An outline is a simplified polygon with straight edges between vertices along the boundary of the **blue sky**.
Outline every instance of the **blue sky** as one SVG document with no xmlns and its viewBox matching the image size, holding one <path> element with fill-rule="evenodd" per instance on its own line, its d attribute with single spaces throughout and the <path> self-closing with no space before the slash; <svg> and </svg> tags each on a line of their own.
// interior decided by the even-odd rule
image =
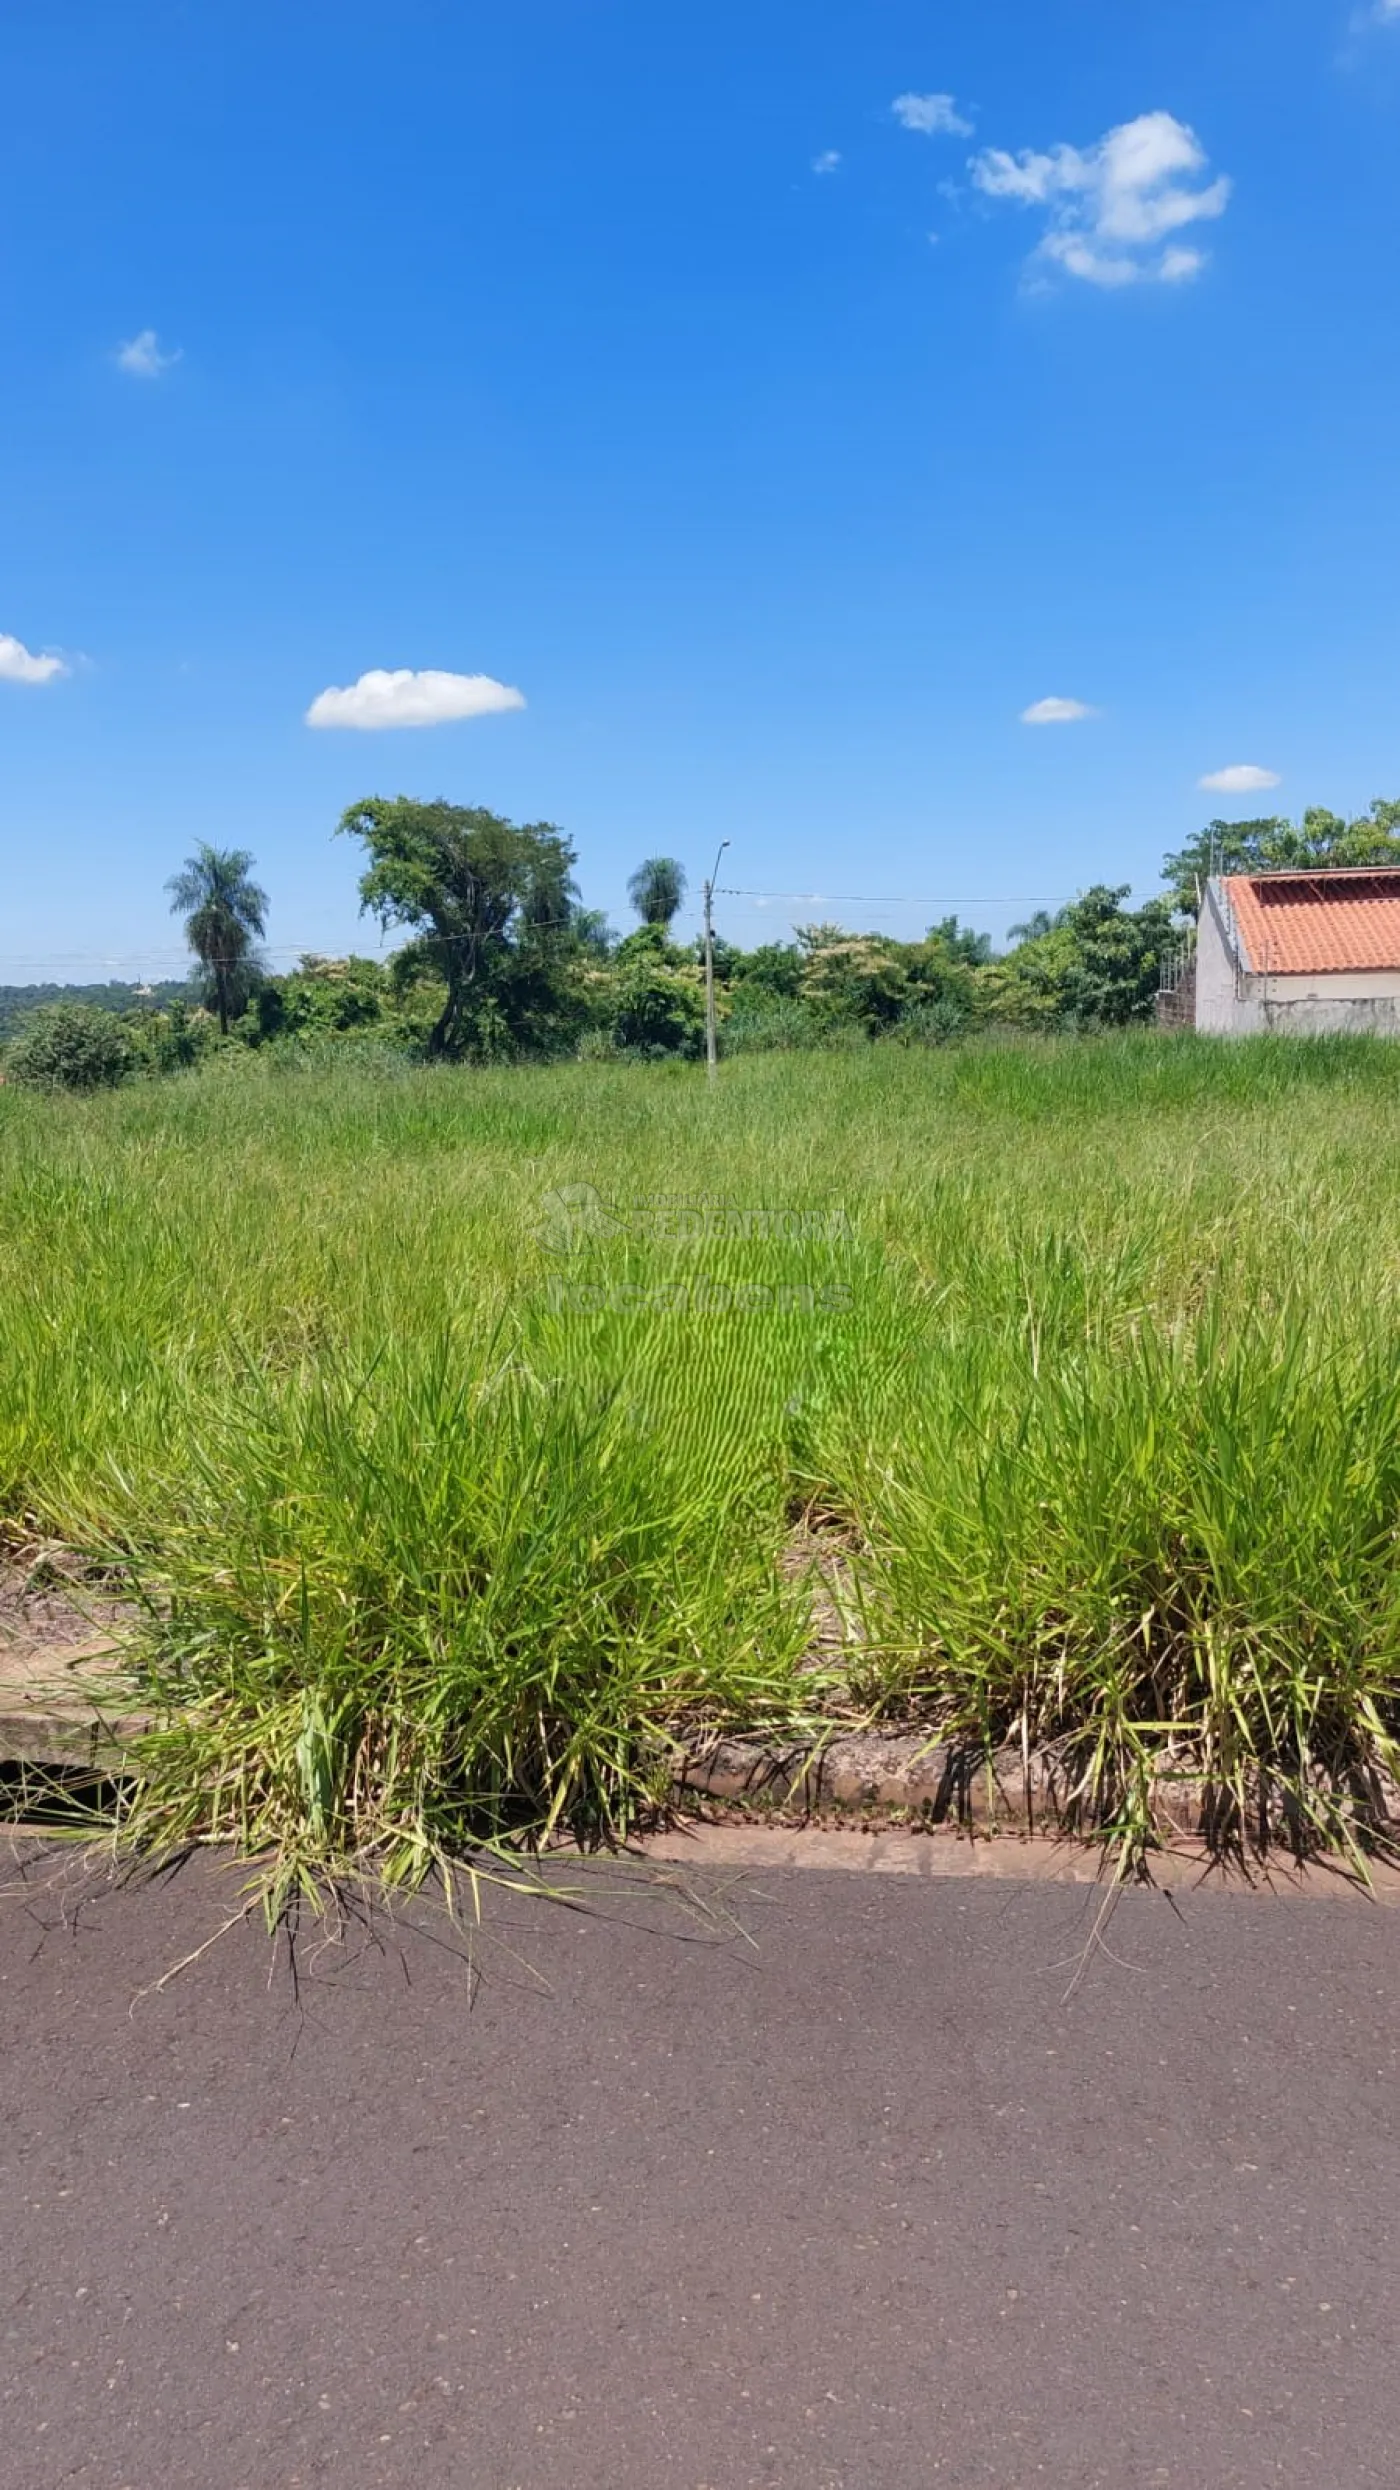
<svg viewBox="0 0 1400 2490">
<path fill-rule="evenodd" d="M 439 794 L 567 828 L 586 898 L 626 924 L 625 875 L 644 853 L 676 853 L 698 882 L 727 836 L 726 883 L 814 900 L 723 903 L 720 925 L 748 942 L 821 914 L 910 934 L 949 904 L 992 928 L 1099 878 L 1153 888 L 1162 852 L 1210 816 L 1400 794 L 1400 325 L 1400 0 L 1111 0 L 515 0 L 0 0 L 0 100 L 8 181 L 0 350 L 0 981 L 173 968 L 179 942 L 161 888 L 197 836 L 251 847 L 272 897 L 273 957 L 358 944 L 354 850 L 329 836 L 341 809 L 368 792 Z M 490 678 L 525 706 L 386 732 L 304 722 L 316 697 L 382 668 Z M 1278 790 L 1216 795 L 1197 782 L 1242 764 L 1278 775 Z M 1022 723 L 1047 698 L 1093 711 L 1068 723 Z"/>
</svg>

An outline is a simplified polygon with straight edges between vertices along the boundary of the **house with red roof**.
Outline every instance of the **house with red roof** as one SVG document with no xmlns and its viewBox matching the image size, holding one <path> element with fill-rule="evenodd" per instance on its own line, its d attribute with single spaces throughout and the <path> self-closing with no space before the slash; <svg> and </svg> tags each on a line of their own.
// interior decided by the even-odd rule
<svg viewBox="0 0 1400 2490">
<path fill-rule="evenodd" d="M 1369 1030 L 1400 1036 L 1400 873 L 1387 867 L 1214 876 L 1205 887 L 1198 926 L 1195 961 L 1195 1027 L 1206 1032 Z"/>
</svg>

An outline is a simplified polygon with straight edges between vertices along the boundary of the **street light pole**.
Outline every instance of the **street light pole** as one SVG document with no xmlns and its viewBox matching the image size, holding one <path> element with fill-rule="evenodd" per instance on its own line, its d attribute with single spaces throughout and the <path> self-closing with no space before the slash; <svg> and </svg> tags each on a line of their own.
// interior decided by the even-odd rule
<svg viewBox="0 0 1400 2490">
<path fill-rule="evenodd" d="M 717 1078 L 717 1029 L 714 979 L 712 901 L 720 859 L 730 843 L 726 840 L 720 844 L 711 877 L 704 883 L 704 944 L 707 1078 L 712 1084 Z"/>
</svg>

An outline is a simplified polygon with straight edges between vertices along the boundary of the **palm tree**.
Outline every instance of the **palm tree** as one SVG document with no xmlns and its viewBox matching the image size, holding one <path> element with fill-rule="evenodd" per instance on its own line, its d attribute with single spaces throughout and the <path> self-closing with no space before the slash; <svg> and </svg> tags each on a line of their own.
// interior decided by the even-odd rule
<svg viewBox="0 0 1400 2490">
<path fill-rule="evenodd" d="M 664 857 L 653 857 L 645 861 L 630 878 L 627 886 L 630 900 L 644 923 L 659 926 L 669 934 L 671 921 L 681 906 L 687 886 L 687 877 L 683 866 L 675 860 Z"/>
<path fill-rule="evenodd" d="M 214 998 L 222 1034 L 227 1034 L 229 1022 L 246 1001 L 260 965 L 255 946 L 264 933 L 268 895 L 249 878 L 254 859 L 247 850 L 221 850 L 201 841 L 194 854 L 167 884 L 173 913 L 184 917 L 186 937 L 203 970 Z"/>
</svg>

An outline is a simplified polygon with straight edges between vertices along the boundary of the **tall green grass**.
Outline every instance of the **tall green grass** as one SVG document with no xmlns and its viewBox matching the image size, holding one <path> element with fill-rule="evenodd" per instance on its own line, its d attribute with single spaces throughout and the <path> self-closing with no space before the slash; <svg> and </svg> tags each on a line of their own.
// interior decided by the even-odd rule
<svg viewBox="0 0 1400 2490">
<path fill-rule="evenodd" d="M 1396 1757 L 1400 1490 L 1400 1054 L 1372 1041 L 1210 1043 L 1144 1038 L 731 1062 L 713 1094 L 691 1068 L 594 1065 L 498 1074 L 248 1065 L 80 1102 L 0 1093 L 0 1516 L 122 1563 L 148 1603 L 142 1670 L 165 1723 L 147 1743 L 130 1831 L 150 1842 L 229 1834 L 303 1878 L 354 1854 L 401 1878 L 470 1841 L 560 1829 L 616 1837 L 662 1794 L 679 1742 L 709 1727 L 793 1726 L 834 1708 L 922 1720 L 983 1750 L 1011 1737 L 1056 1748 L 1084 1820 L 1148 1838 L 1168 1772 L 1204 1777 L 1222 1839 L 1269 1819 L 1301 1843 L 1362 1833 Z M 781 1561 L 794 1512 L 840 1521 L 852 1546 L 865 1640 L 848 1683 L 804 1667 L 805 1597 Z M 829 1216 L 825 1235 L 737 1234 L 677 1242 L 657 1197 Z M 561 1253 L 544 1197 L 584 1183 L 627 1217 Z"/>
</svg>

